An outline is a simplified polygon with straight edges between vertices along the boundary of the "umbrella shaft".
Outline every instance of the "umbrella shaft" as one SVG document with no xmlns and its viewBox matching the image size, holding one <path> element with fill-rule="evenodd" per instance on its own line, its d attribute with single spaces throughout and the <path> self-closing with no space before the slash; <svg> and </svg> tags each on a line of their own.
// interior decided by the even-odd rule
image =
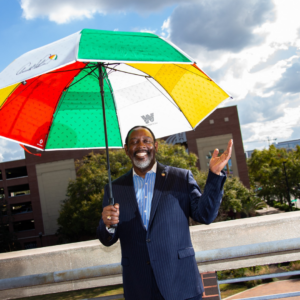
<svg viewBox="0 0 300 300">
<path fill-rule="evenodd" d="M 100 63 L 98 64 L 99 74 L 99 81 L 101 98 L 102 102 L 103 116 L 104 129 L 105 137 L 106 151 L 107 165 L 109 184 L 109 205 L 114 205 L 114 201 L 112 191 L 111 173 L 109 160 L 108 141 L 107 135 L 106 118 L 105 108 L 104 95 L 104 79 L 102 67 Z"/>
</svg>

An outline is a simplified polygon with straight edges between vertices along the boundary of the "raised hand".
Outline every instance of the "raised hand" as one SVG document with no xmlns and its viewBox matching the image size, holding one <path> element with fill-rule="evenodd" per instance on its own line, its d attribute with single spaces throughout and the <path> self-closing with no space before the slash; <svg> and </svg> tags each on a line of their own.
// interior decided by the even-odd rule
<svg viewBox="0 0 300 300">
<path fill-rule="evenodd" d="M 210 161 L 209 166 L 210 171 L 218 175 L 219 175 L 223 168 L 225 167 L 229 160 L 231 156 L 232 151 L 233 139 L 229 140 L 227 149 L 226 150 L 219 158 L 218 156 L 219 150 L 217 149 L 214 150 L 212 157 Z"/>
</svg>

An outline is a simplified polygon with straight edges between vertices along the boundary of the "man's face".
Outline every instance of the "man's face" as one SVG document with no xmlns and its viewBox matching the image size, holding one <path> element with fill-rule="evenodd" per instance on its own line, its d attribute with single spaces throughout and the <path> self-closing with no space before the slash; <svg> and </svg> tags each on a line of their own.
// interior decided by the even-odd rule
<svg viewBox="0 0 300 300">
<path fill-rule="evenodd" d="M 131 160 L 134 166 L 139 169 L 143 170 L 147 169 L 151 169 L 155 162 L 155 154 L 157 150 L 158 146 L 157 142 L 154 142 L 152 135 L 147 129 L 143 128 L 137 128 L 131 132 L 128 139 L 128 145 L 125 145 L 125 151 L 127 155 Z"/>
</svg>

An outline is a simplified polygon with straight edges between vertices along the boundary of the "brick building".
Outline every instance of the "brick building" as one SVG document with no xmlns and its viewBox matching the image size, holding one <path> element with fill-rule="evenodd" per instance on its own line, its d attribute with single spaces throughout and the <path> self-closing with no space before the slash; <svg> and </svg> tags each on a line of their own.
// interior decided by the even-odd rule
<svg viewBox="0 0 300 300">
<path fill-rule="evenodd" d="M 66 194 L 68 183 L 70 179 L 75 179 L 76 175 L 74 160 L 79 159 L 91 152 L 91 150 L 79 150 L 74 151 L 63 151 L 43 152 L 41 158 L 25 152 L 25 159 L 0 163 L 0 198 L 6 202 L 6 207 L 0 207 L 4 213 L 3 220 L 4 225 L 7 221 L 10 233 L 14 231 L 23 249 L 33 248 L 43 246 L 48 246 L 56 244 L 56 238 L 55 233 L 58 227 L 57 220 L 61 203 L 66 199 Z M 8 211 L 12 215 L 8 218 L 6 215 Z M 36 151 L 31 149 L 33 153 Z"/>
</svg>

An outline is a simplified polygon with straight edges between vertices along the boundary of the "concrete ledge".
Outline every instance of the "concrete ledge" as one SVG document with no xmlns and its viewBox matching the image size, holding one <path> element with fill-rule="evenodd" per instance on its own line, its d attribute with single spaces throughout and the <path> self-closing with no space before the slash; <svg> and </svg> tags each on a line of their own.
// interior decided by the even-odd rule
<svg viewBox="0 0 300 300">
<path fill-rule="evenodd" d="M 68 270 L 119 263 L 121 259 L 120 245 L 117 243 L 109 248 L 102 246 L 98 240 L 91 241 L 50 247 L 0 254 L 0 260 L 1 268 L 0 279 Z M 299 238 L 300 212 L 286 213 L 217 223 L 190 227 L 193 245 L 196 252 L 226 248 L 243 246 L 262 243 L 278 241 L 279 245 L 282 240 Z M 8 299 L 66 291 L 117 284 L 122 282 L 120 275 L 108 276 L 42 285 L 0 291 L 0 299 Z M 199 266 L 200 272 L 229 269 L 289 261 L 300 260 L 300 249 L 295 249 L 291 251 L 284 251 L 251 255 L 246 257 L 231 258 L 202 262 Z"/>
<path fill-rule="evenodd" d="M 0 255 L 0 264 L 1 266 L 0 279 L 52 272 L 62 271 L 72 269 L 76 269 L 121 262 L 121 254 L 119 242 L 109 248 L 104 246 L 97 240 L 91 240 L 93 241 L 82 242 L 48 247 L 5 253 Z"/>
<path fill-rule="evenodd" d="M 74 281 L 118 275 L 122 275 L 122 268 L 120 263 L 113 264 L 103 265 L 98 266 L 75 269 L 37 274 L 4 279 L 0 279 L 0 291 L 11 289 L 27 287 L 39 285 L 61 283 L 61 282 Z M 224 248 L 203 251 L 195 252 L 195 258 L 197 263 L 203 263 L 217 261 L 227 261 L 231 259 L 242 258 L 260 255 L 268 255 L 276 253 L 298 251 L 300 248 L 300 238 L 292 239 L 262 243 Z"/>
</svg>

